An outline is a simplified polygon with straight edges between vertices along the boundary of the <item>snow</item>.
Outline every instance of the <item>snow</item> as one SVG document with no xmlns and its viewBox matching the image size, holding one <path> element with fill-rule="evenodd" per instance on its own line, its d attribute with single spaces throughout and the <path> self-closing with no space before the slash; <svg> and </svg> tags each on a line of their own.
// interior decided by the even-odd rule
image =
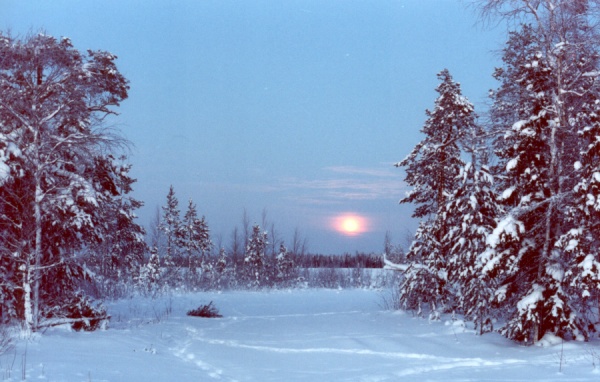
<svg viewBox="0 0 600 382">
<path fill-rule="evenodd" d="M 506 165 L 506 171 L 509 172 L 513 170 L 513 169 L 517 167 L 518 163 L 518 158 L 514 158 L 510 160 L 509 160 Z"/>
<path fill-rule="evenodd" d="M 524 296 L 517 304 L 517 309 L 522 312 L 531 311 L 535 310 L 536 305 L 539 301 L 543 301 L 543 295 L 544 289 L 541 285 L 534 284 L 529 294 Z"/>
<path fill-rule="evenodd" d="M 4 184 L 9 178 L 10 176 L 10 168 L 0 157 L 0 185 Z"/>
<path fill-rule="evenodd" d="M 3 381 L 20 381 L 23 366 L 28 380 L 73 381 L 366 381 L 532 381 L 597 380 L 593 362 L 599 343 L 559 342 L 551 336 L 544 337 L 543 347 L 522 347 L 494 333 L 480 337 L 474 334 L 471 324 L 442 315 L 442 321 L 430 321 L 401 312 L 382 310 L 384 292 L 373 290 L 289 290 L 291 291 L 202 293 L 168 296 L 153 300 L 148 298 L 126 299 L 107 304 L 112 320 L 108 330 L 89 333 L 73 332 L 63 328 L 51 329 L 27 342 L 20 341 L 15 350 L 0 356 L 0 368 Z M 186 316 L 185 312 L 212 300 L 224 318 L 208 319 Z M 562 346 L 566 360 L 560 374 L 557 356 Z"/>
<path fill-rule="evenodd" d="M 517 186 L 512 186 L 503 191 L 502 195 L 501 195 L 500 199 L 505 200 L 511 197 L 512 193 L 515 191 L 516 187 Z"/>
<path fill-rule="evenodd" d="M 486 243 L 492 248 L 496 248 L 501 241 L 501 235 L 504 234 L 508 235 L 514 238 L 518 238 L 520 233 L 524 232 L 524 226 L 522 222 L 517 220 L 512 216 L 508 215 L 498 223 L 493 232 L 488 235 L 486 239 Z"/>
<path fill-rule="evenodd" d="M 552 333 L 546 333 L 542 338 L 536 345 L 542 347 L 549 347 L 559 345 L 563 342 L 563 339 L 559 337 Z"/>
</svg>

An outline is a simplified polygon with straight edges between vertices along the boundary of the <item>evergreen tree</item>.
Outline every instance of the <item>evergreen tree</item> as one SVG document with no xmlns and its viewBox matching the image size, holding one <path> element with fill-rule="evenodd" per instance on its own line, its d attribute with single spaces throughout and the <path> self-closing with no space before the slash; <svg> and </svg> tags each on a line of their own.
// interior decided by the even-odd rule
<svg viewBox="0 0 600 382">
<path fill-rule="evenodd" d="M 214 268 L 216 274 L 217 282 L 217 288 L 222 289 L 227 285 L 228 281 L 229 273 L 229 263 L 225 249 L 226 248 L 221 248 L 216 262 Z"/>
<path fill-rule="evenodd" d="M 166 250 L 164 258 L 164 266 L 166 270 L 165 279 L 171 283 L 175 283 L 178 278 L 178 268 L 176 264 L 176 260 L 179 256 L 179 250 L 181 245 L 183 233 L 181 226 L 180 213 L 178 206 L 178 201 L 173 187 L 171 184 L 167 197 L 167 201 L 166 205 L 162 207 L 163 212 L 163 216 L 160 222 L 159 228 L 164 235 L 166 242 Z"/>
<path fill-rule="evenodd" d="M 143 273 L 145 275 L 145 279 L 147 290 L 151 291 L 153 290 L 155 291 L 159 289 L 160 285 L 161 277 L 160 260 L 158 251 L 157 247 L 153 246 L 150 251 L 150 256 L 147 264 Z"/>
<path fill-rule="evenodd" d="M 266 232 L 262 232 L 260 226 L 254 225 L 252 229 L 252 233 L 249 239 L 244 260 L 244 268 L 246 279 L 249 283 L 249 286 L 257 287 L 262 286 L 268 281 L 264 274 L 266 263 L 265 249 L 268 244 Z"/>
<path fill-rule="evenodd" d="M 490 278 L 483 273 L 483 265 L 480 256 L 486 249 L 487 238 L 495 226 L 495 220 L 501 211 L 493 189 L 493 180 L 486 166 L 476 169 L 472 161 L 463 168 L 459 177 L 461 181 L 457 189 L 452 195 L 442 214 L 443 218 L 452 225 L 443 241 L 451 244 L 448 250 L 448 281 L 453 287 L 457 296 L 457 307 L 460 312 L 473 321 L 481 334 L 492 329 L 491 306 L 493 299 L 493 291 Z"/>
<path fill-rule="evenodd" d="M 279 252 L 276 257 L 276 278 L 278 282 L 285 284 L 289 283 L 293 278 L 295 271 L 295 265 L 293 259 L 291 255 L 283 244 L 280 244 Z"/>
<path fill-rule="evenodd" d="M 466 134 L 475 125 L 475 116 L 472 104 L 462 95 L 459 84 L 454 82 L 448 70 L 444 70 L 437 75 L 441 82 L 436 89 L 439 95 L 435 102 L 434 111 L 426 111 L 428 118 L 422 130 L 425 137 L 404 160 L 395 165 L 406 168 L 406 183 L 414 188 L 399 203 L 413 203 L 418 204 L 412 217 L 428 219 L 421 222 L 414 241 L 407 254 L 408 268 L 406 278 L 400 289 L 401 303 L 408 309 L 421 309 L 422 302 L 429 303 L 434 317 L 438 314 L 438 310 L 446 308 L 452 296 L 452 292 L 448 290 L 447 277 L 448 244 L 443 241 L 448 231 L 447 224 L 441 213 L 447 202 L 447 198 L 458 186 L 457 176 L 462 166 L 460 144 Z"/>
<path fill-rule="evenodd" d="M 96 158 L 96 165 L 94 169 L 94 179 L 101 184 L 105 184 L 102 188 L 106 190 L 99 198 L 107 199 L 104 203 L 105 207 L 94 217 L 94 227 L 102 231 L 98 235 L 102 238 L 100 242 L 90 245 L 90 261 L 97 275 L 101 275 L 113 282 L 131 280 L 136 277 L 140 267 L 144 261 L 144 255 L 148 250 L 145 240 L 145 229 L 136 222 L 135 210 L 143 206 L 142 202 L 127 195 L 133 190 L 132 185 L 136 181 L 129 176 L 131 165 L 125 163 L 125 156 L 116 160 L 111 156 L 104 158 Z"/>
<path fill-rule="evenodd" d="M 196 206 L 190 198 L 186 213 L 181 224 L 181 245 L 187 259 L 188 267 L 188 271 L 192 274 L 196 274 L 196 267 L 205 262 L 205 254 L 211 249 L 212 245 L 210 238 L 208 226 L 203 216 L 200 220 L 197 216 Z"/>
<path fill-rule="evenodd" d="M 588 197 L 572 198 L 573 191 L 578 189 L 578 174 L 572 170 L 583 144 L 576 131 L 584 131 L 590 105 L 598 101 L 596 80 L 598 65 L 595 22 L 586 2 L 525 0 L 522 8 L 506 8 L 506 1 L 485 1 L 488 9 L 499 10 L 532 22 L 511 33 L 503 56 L 504 66 L 496 70 L 495 77 L 502 83 L 493 96 L 492 118 L 498 137 L 495 142 L 496 154 L 499 159 L 496 169 L 500 187 L 499 191 L 506 211 L 488 241 L 488 247 L 483 258 L 483 269 L 494 281 L 499 309 L 507 312 L 507 321 L 501 331 L 510 338 L 529 343 L 538 341 L 546 333 L 577 337 L 586 335 L 584 315 L 576 302 L 581 301 L 572 285 L 579 278 L 574 275 L 597 272 L 594 262 L 582 261 L 587 257 L 586 240 L 578 241 L 576 237 L 585 231 L 579 220 L 585 215 L 574 213 Z M 581 273 L 580 265 L 589 270 Z M 576 241 L 583 246 L 573 245 Z"/>
</svg>

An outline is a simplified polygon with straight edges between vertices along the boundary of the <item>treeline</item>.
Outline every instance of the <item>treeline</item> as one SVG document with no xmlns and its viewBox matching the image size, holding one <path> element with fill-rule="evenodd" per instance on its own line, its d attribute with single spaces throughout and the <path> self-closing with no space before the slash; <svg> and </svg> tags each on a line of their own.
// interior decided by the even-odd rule
<svg viewBox="0 0 600 382">
<path fill-rule="evenodd" d="M 368 254 L 364 253 L 346 254 L 340 255 L 305 254 L 305 255 L 296 257 L 296 263 L 303 268 L 383 268 L 384 263 L 381 254 L 376 254 L 372 253 Z"/>
<path fill-rule="evenodd" d="M 179 210 L 179 201 L 172 186 L 167 195 L 165 204 L 153 223 L 149 255 L 138 259 L 137 265 L 129 263 L 126 269 L 113 261 L 114 267 L 99 267 L 100 262 L 107 257 L 91 251 L 84 258 L 87 264 L 94 265 L 98 282 L 96 293 L 101 296 L 119 297 L 133 292 L 156 293 L 174 288 L 193 290 L 202 289 L 257 288 L 336 285 L 351 285 L 353 281 L 341 280 L 345 275 L 341 273 L 305 272 L 306 269 L 332 268 L 339 269 L 354 269 L 383 268 L 381 255 L 358 253 L 354 255 L 324 255 L 307 253 L 306 240 L 301 239 L 297 230 L 293 235 L 291 250 L 287 248 L 284 241 L 277 233 L 273 223 L 268 224 L 265 211 L 262 217 L 263 224 L 271 226 L 271 231 L 263 230 L 258 224 L 250 225 L 248 215 L 244 212 L 241 229 L 234 228 L 228 248 L 215 246 L 212 242 L 209 227 L 204 217 L 199 217 L 194 202 L 190 200 L 184 213 Z M 366 278 L 350 275 L 361 287 Z"/>
</svg>

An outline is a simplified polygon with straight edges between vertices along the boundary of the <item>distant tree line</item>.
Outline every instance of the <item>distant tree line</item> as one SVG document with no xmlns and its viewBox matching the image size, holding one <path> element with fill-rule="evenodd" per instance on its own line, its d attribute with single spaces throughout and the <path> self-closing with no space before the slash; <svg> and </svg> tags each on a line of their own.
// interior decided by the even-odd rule
<svg viewBox="0 0 600 382">
<path fill-rule="evenodd" d="M 306 254 L 296 258 L 296 261 L 299 266 L 305 268 L 383 268 L 384 263 L 380 253 L 368 253 L 363 253 L 349 254 L 348 253 L 341 255 Z"/>
</svg>

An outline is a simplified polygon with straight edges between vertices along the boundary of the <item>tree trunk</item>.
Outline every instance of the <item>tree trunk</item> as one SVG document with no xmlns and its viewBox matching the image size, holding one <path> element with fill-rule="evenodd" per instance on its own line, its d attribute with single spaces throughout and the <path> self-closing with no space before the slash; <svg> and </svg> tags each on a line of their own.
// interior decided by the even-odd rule
<svg viewBox="0 0 600 382">
<path fill-rule="evenodd" d="M 32 271 L 33 283 L 33 302 L 32 328 L 35 332 L 39 324 L 39 318 L 40 300 L 39 296 L 41 279 L 40 274 L 42 251 L 42 221 L 41 204 L 43 197 L 40 178 L 36 176 L 35 204 L 34 202 L 35 232 L 34 264 Z"/>
</svg>

